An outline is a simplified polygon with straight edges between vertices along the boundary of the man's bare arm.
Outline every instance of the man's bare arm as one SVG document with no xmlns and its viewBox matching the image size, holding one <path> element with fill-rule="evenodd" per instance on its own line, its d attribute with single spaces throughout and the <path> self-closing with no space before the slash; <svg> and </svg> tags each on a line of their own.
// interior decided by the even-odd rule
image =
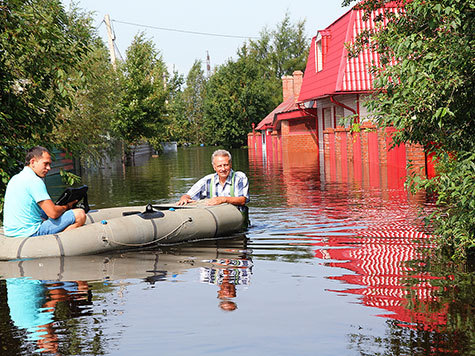
<svg viewBox="0 0 475 356">
<path fill-rule="evenodd" d="M 221 204 L 226 203 L 232 204 L 237 206 L 241 206 L 245 205 L 246 201 L 246 197 L 242 196 L 238 197 L 225 197 L 221 196 L 219 197 L 214 197 L 210 199 L 207 201 L 207 205 L 217 205 Z"/>
<path fill-rule="evenodd" d="M 72 208 L 72 207 L 76 202 L 77 204 L 77 200 L 71 202 L 66 205 L 55 205 L 51 199 L 41 201 L 37 203 L 46 214 L 49 218 L 56 219 L 60 217 L 64 212 Z"/>
</svg>

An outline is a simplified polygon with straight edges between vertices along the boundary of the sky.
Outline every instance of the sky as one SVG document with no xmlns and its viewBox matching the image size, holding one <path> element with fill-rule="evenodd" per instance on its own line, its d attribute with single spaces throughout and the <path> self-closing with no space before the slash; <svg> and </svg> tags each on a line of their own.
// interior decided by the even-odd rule
<svg viewBox="0 0 475 356">
<path fill-rule="evenodd" d="M 237 49 L 250 37 L 258 37 L 264 28 L 274 29 L 283 19 L 287 11 L 290 15 L 291 23 L 295 24 L 300 20 L 305 20 L 305 27 L 309 39 L 315 35 L 317 31 L 325 28 L 350 9 L 341 7 L 342 0 L 241 0 L 237 1 L 217 0 L 166 0 L 61 0 L 67 10 L 73 1 L 80 8 L 88 12 L 92 12 L 99 34 L 107 45 L 107 31 L 103 20 L 105 15 L 109 13 L 116 38 L 115 42 L 120 56 L 125 59 L 126 51 L 136 34 L 143 31 L 146 38 L 152 40 L 162 56 L 170 71 L 175 70 L 186 75 L 196 59 L 201 60 L 205 70 L 207 52 L 209 52 L 211 68 L 224 63 L 231 58 L 236 58 Z M 194 34 L 180 31 L 198 32 L 206 34 Z"/>
</svg>

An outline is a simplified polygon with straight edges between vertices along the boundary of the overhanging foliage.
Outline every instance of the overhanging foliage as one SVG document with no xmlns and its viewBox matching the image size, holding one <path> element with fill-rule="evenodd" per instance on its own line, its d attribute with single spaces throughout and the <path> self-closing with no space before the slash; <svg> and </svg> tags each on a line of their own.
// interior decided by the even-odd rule
<svg viewBox="0 0 475 356">
<path fill-rule="evenodd" d="M 370 46 L 380 54 L 382 66 L 372 68 L 375 78 L 376 93 L 368 103 L 375 122 L 382 127 L 392 126 L 398 129 L 395 142 L 422 144 L 428 153 L 434 153 L 440 175 L 433 181 L 423 180 L 417 182 L 420 188 L 434 189 L 438 195 L 438 210 L 431 221 L 441 239 L 441 246 L 449 247 L 454 256 L 463 257 L 474 244 L 474 222 L 475 190 L 473 169 L 475 141 L 475 127 L 473 99 L 474 87 L 474 66 L 475 0 L 416 0 L 410 1 L 366 0 L 358 5 L 370 11 L 383 7 L 389 3 L 396 3 L 402 10 L 395 13 L 386 12 L 387 26 L 381 26 L 384 17 L 376 17 L 380 30 L 363 32 L 353 49 L 357 53 L 363 46 Z M 344 6 L 353 1 L 346 0 Z"/>
</svg>

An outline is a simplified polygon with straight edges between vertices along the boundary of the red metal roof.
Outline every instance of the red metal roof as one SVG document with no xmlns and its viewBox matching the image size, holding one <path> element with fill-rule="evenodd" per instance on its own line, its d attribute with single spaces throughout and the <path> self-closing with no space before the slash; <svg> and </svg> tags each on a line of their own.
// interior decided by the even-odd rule
<svg viewBox="0 0 475 356">
<path fill-rule="evenodd" d="M 367 21 L 363 21 L 364 10 L 353 8 L 336 20 L 324 30 L 318 31 L 318 35 L 312 39 L 305 72 L 301 89 L 297 102 L 304 102 L 338 93 L 360 93 L 372 91 L 373 87 L 372 83 L 373 79 L 369 71 L 369 65 L 379 65 L 379 58 L 377 54 L 367 49 L 363 50 L 358 57 L 348 59 L 344 43 L 351 43 L 363 30 L 374 28 L 374 18 L 383 13 L 383 9 L 375 10 Z M 293 96 L 278 106 L 257 125 L 256 130 L 264 130 L 275 126 L 279 114 L 300 110 Z M 316 43 L 317 37 L 322 39 L 322 52 L 324 52 L 323 69 L 317 72 L 316 67 Z M 391 11 L 396 11 L 397 8 L 393 2 L 384 6 Z M 298 113 L 296 117 L 303 116 Z"/>
<path fill-rule="evenodd" d="M 378 10 L 372 13 L 368 20 L 363 20 L 364 11 L 353 8 L 334 22 L 312 39 L 302 86 L 298 100 L 302 102 L 337 93 L 371 91 L 373 87 L 372 83 L 373 79 L 369 72 L 369 66 L 373 64 L 378 65 L 379 61 L 378 55 L 368 49 L 362 51 L 358 57 L 349 59 L 344 44 L 353 42 L 356 37 L 364 30 L 374 28 L 374 18 L 385 10 Z M 319 36 L 327 38 L 327 50 L 323 60 L 323 70 L 316 72 L 316 41 Z M 385 6 L 392 11 L 396 11 L 394 4 L 389 4 Z"/>
<path fill-rule="evenodd" d="M 275 116 L 278 114 L 295 110 L 299 109 L 296 103 L 295 104 L 295 99 L 294 97 L 290 97 L 290 98 L 283 102 L 278 106 L 270 113 L 257 125 L 256 130 L 264 130 L 268 128 L 273 127 L 274 121 Z"/>
</svg>

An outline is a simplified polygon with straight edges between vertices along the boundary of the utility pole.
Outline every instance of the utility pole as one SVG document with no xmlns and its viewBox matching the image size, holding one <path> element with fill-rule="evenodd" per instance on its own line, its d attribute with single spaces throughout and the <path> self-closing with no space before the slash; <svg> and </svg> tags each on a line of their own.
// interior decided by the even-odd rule
<svg viewBox="0 0 475 356">
<path fill-rule="evenodd" d="M 115 38 L 115 34 L 112 29 L 110 22 L 110 17 L 107 13 L 104 18 L 104 22 L 105 22 L 108 34 L 108 38 L 109 48 L 111 63 L 115 71 L 116 67 L 116 58 L 114 44 Z"/>
<path fill-rule="evenodd" d="M 115 34 L 111 26 L 109 13 L 104 16 L 104 21 L 107 29 L 108 37 L 109 50 L 110 54 L 110 59 L 113 69 L 116 70 L 116 59 L 114 43 L 115 39 Z M 125 173 L 125 165 L 127 157 L 126 158 L 125 149 L 125 144 L 123 140 L 121 140 L 121 152 L 122 168 L 124 175 Z"/>
</svg>

